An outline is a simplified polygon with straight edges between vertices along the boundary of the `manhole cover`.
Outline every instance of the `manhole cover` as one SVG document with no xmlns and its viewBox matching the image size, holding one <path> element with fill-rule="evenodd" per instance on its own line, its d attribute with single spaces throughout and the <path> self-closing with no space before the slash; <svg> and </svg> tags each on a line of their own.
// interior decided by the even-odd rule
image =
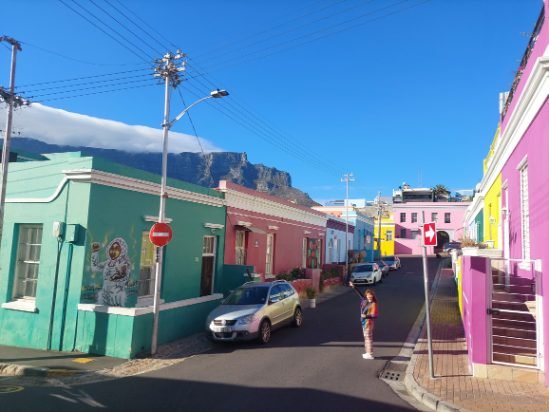
<svg viewBox="0 0 549 412">
<path fill-rule="evenodd" d="M 381 379 L 392 381 L 399 381 L 403 380 L 404 375 L 402 372 L 388 371 L 384 371 L 381 377 Z"/>
</svg>

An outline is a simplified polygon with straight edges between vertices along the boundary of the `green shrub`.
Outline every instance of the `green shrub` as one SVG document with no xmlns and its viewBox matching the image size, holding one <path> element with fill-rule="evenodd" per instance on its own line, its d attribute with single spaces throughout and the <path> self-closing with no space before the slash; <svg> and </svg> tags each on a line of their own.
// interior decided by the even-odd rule
<svg viewBox="0 0 549 412">
<path fill-rule="evenodd" d="M 305 291 L 308 299 L 313 299 L 315 298 L 317 293 L 315 289 L 311 287 L 307 287 Z"/>
</svg>

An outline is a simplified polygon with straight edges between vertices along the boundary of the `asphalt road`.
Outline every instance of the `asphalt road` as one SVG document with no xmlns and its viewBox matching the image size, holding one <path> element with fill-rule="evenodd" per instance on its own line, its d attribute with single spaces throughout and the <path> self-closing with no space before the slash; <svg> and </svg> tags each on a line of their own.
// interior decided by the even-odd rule
<svg viewBox="0 0 549 412">
<path fill-rule="evenodd" d="M 379 316 L 374 334 L 374 348 L 375 360 L 364 360 L 361 355 L 364 351 L 359 312 L 359 300 L 352 290 L 305 311 L 305 321 L 300 329 L 284 328 L 273 333 L 271 342 L 264 346 L 254 343 L 216 344 L 214 350 L 192 357 L 177 365 L 150 373 L 127 378 L 71 387 L 25 387 L 23 391 L 0 395 L 0 411 L 75 411 L 102 410 L 125 411 L 365 411 L 401 411 L 414 409 L 399 398 L 377 375 L 386 362 L 398 354 L 424 302 L 421 258 L 403 258 L 401 270 L 392 273 L 374 288 L 379 301 Z M 438 261 L 429 261 L 431 279 L 434 275 Z"/>
</svg>

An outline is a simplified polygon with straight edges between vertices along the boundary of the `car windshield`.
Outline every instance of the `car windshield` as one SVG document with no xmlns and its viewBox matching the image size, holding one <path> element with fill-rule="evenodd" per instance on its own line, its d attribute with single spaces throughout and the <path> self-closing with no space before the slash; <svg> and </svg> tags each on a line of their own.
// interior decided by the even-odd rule
<svg viewBox="0 0 549 412">
<path fill-rule="evenodd" d="M 353 268 L 353 272 L 372 272 L 373 270 L 373 266 L 370 264 L 365 264 L 361 265 L 358 265 Z"/>
<path fill-rule="evenodd" d="M 264 304 L 267 299 L 268 290 L 269 290 L 268 286 L 257 286 L 255 287 L 245 287 L 239 288 L 232 292 L 225 300 L 222 304 L 229 305 L 253 305 Z"/>
<path fill-rule="evenodd" d="M 395 261 L 395 257 L 393 256 L 387 256 L 382 259 L 387 262 L 391 262 Z"/>
</svg>

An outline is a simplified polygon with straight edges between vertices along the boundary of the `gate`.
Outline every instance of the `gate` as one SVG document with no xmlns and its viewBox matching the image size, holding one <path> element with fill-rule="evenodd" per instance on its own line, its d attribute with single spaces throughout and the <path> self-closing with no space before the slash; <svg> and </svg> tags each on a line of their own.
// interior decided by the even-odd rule
<svg viewBox="0 0 549 412">
<path fill-rule="evenodd" d="M 492 277 L 488 313 L 491 319 L 491 347 L 492 363 L 497 363 L 530 368 L 539 368 L 542 351 L 542 343 L 539 338 L 543 336 L 541 329 L 541 298 L 540 289 L 541 277 L 536 276 L 533 262 L 504 259 L 491 259 Z"/>
</svg>

